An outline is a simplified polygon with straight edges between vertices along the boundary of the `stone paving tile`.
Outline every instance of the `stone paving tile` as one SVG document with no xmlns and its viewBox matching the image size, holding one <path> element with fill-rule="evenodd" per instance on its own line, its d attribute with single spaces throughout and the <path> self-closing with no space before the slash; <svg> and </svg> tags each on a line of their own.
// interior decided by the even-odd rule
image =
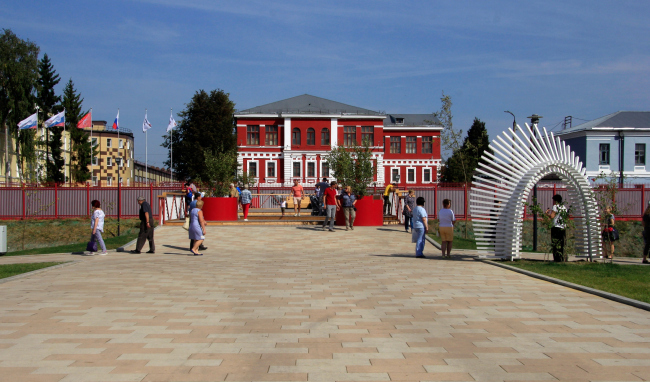
<svg viewBox="0 0 650 382">
<path fill-rule="evenodd" d="M 0 381 L 470 381 L 561 381 L 650 380 L 650 315 L 640 310 L 472 260 L 468 252 L 458 251 L 454 260 L 442 260 L 432 246 L 425 247 L 429 260 L 414 259 L 410 236 L 395 227 L 358 228 L 353 231 L 322 232 L 311 227 L 238 226 L 234 227 L 209 227 L 204 257 L 189 257 L 187 233 L 179 227 L 165 227 L 155 232 L 158 252 L 154 255 L 110 252 L 108 256 L 47 255 L 1 258 L 0 263 L 83 260 L 72 266 L 55 269 L 0 284 Z"/>
</svg>

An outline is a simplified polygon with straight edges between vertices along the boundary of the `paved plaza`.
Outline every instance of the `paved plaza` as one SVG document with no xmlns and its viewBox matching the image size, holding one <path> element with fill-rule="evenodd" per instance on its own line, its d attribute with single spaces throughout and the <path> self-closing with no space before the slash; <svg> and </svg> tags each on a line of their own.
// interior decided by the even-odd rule
<svg viewBox="0 0 650 382">
<path fill-rule="evenodd" d="M 429 243 L 424 251 L 431 259 L 413 259 L 414 245 L 400 227 L 357 228 L 353 231 L 324 232 L 311 227 L 234 227 L 208 227 L 205 256 L 189 257 L 187 232 L 178 227 L 163 227 L 156 231 L 157 254 L 137 254 L 110 252 L 108 256 L 51 255 L 1 258 L 0 263 L 35 261 L 75 261 L 79 262 L 0 284 L 0 381 L 441 381 L 650 381 L 650 312 L 644 311 L 477 261 L 467 254 L 443 261 Z"/>
</svg>

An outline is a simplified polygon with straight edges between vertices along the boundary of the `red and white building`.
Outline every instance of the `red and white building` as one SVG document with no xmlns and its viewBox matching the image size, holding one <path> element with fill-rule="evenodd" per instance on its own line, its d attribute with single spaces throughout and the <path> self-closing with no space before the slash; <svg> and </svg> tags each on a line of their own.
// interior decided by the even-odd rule
<svg viewBox="0 0 650 382">
<path fill-rule="evenodd" d="M 360 145 L 366 140 L 370 142 L 376 171 L 373 182 L 382 187 L 390 181 L 396 181 L 401 186 L 421 186 L 437 182 L 441 163 L 441 148 L 440 135 L 443 127 L 433 114 L 386 114 L 341 103 L 305 94 L 295 97 L 240 111 L 235 113 L 238 149 L 238 159 L 242 170 L 254 176 L 260 185 L 274 186 L 289 185 L 296 179 L 306 185 L 316 183 L 321 177 L 333 178 L 326 160 L 331 147 L 356 143 Z"/>
</svg>

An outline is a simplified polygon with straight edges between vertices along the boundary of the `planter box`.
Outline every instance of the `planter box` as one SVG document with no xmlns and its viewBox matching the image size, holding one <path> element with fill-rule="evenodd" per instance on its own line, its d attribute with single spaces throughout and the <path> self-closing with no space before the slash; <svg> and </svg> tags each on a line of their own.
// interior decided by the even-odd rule
<svg viewBox="0 0 650 382">
<path fill-rule="evenodd" d="M 204 205 L 202 209 L 205 221 L 234 221 L 238 220 L 238 198 L 222 197 L 205 197 L 201 199 L 204 201 Z"/>
<path fill-rule="evenodd" d="M 383 226 L 383 199 L 374 199 L 373 196 L 366 196 L 361 199 L 357 200 L 356 207 L 357 208 L 355 220 L 353 224 L 355 226 Z M 345 226 L 345 218 L 343 210 L 342 208 L 336 215 L 336 225 Z"/>
</svg>

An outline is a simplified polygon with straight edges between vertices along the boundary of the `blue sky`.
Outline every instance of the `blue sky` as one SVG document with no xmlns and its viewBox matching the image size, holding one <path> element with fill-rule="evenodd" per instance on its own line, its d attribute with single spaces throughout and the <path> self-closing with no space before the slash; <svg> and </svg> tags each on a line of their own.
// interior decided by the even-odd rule
<svg viewBox="0 0 650 382">
<path fill-rule="evenodd" d="M 113 120 L 119 107 L 121 125 L 136 131 L 136 159 L 144 161 L 145 141 L 141 128 L 145 107 L 154 129 L 149 131 L 149 163 L 160 166 L 168 153 L 160 146 L 171 108 L 178 113 L 198 89 L 224 89 L 240 110 L 306 93 L 374 110 L 395 113 L 429 113 L 439 109 L 442 90 L 453 98 L 454 126 L 466 130 L 476 116 L 486 122 L 491 139 L 513 123 L 511 116 L 503 112 L 510 109 L 522 124 L 532 112 L 544 116 L 540 125 L 558 130 L 565 115 L 588 120 L 620 110 L 650 110 L 650 2 L 646 1 L 382 1 L 185 1 L 157 0 L 88 2 L 84 1 L 0 1 L 0 27 L 11 29 L 22 38 L 34 41 L 49 55 L 62 80 L 58 90 L 71 77 L 84 98 L 84 108 L 93 107 L 94 119 Z"/>
</svg>

